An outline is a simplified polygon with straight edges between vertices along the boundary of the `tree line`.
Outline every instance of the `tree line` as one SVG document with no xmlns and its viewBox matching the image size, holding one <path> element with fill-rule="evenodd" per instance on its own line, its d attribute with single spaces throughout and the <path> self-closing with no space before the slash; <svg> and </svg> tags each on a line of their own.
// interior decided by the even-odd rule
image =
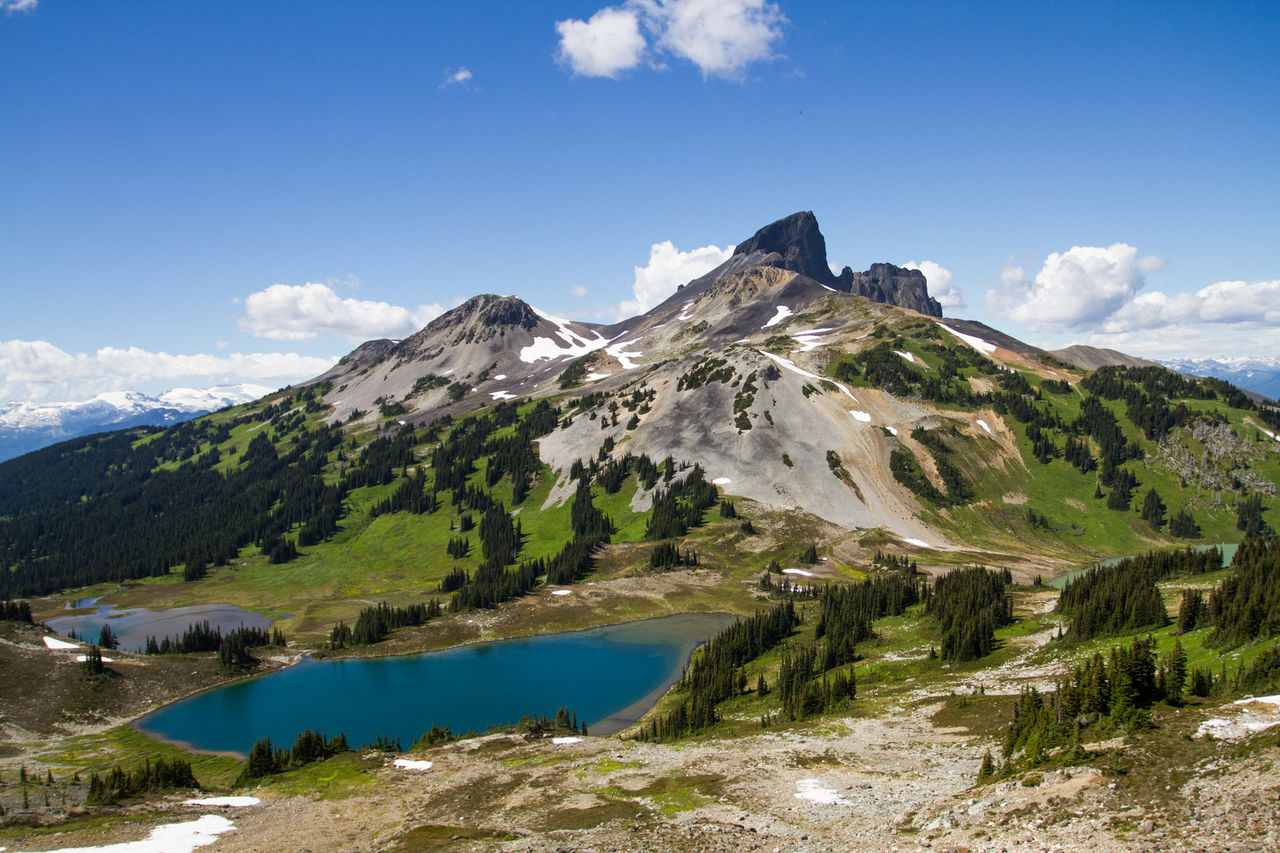
<svg viewBox="0 0 1280 853">
<path fill-rule="evenodd" d="M 1222 551 L 1215 548 L 1198 550 L 1188 547 L 1184 549 L 1171 549 L 1125 558 L 1108 565 L 1098 565 L 1068 583 L 1061 593 L 1055 611 L 1070 617 L 1067 636 L 1077 641 L 1100 636 L 1118 636 L 1161 627 L 1168 623 L 1168 614 L 1156 584 L 1165 578 L 1217 571 L 1222 567 Z"/>
<path fill-rule="evenodd" d="M 434 598 L 426 603 L 414 603 L 396 608 L 384 601 L 361 610 L 353 626 L 348 626 L 342 620 L 330 631 L 329 646 L 333 649 L 374 644 L 383 640 L 391 631 L 404 627 L 421 625 L 441 615 L 442 609 L 439 601 Z"/>
<path fill-rule="evenodd" d="M 800 616 L 793 602 L 787 601 L 727 627 L 713 637 L 694 657 L 676 688 L 684 694 L 670 711 L 656 716 L 642 727 L 636 738 L 656 741 L 679 737 L 713 724 L 719 720 L 716 705 L 731 696 L 746 690 L 746 677 L 742 665 L 776 646 L 792 633 L 800 623 Z"/>
</svg>

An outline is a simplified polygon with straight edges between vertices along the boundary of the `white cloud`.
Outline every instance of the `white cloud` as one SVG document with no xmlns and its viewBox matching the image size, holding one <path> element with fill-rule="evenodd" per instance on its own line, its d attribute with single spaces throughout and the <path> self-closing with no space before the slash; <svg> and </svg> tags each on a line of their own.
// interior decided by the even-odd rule
<svg viewBox="0 0 1280 853">
<path fill-rule="evenodd" d="M 7 13 L 29 12 L 35 9 L 39 0 L 0 0 L 0 9 Z"/>
<path fill-rule="evenodd" d="M 775 59 L 774 46 L 782 37 L 782 27 L 787 22 L 776 3 L 765 0 L 631 0 L 623 5 L 603 7 L 586 21 L 570 19 L 555 23 L 560 38 L 559 61 L 578 75 L 615 78 L 624 71 L 638 67 L 649 52 L 674 56 L 694 63 L 704 75 L 738 79 L 748 64 Z"/>
<path fill-rule="evenodd" d="M 439 304 L 423 305 L 414 310 L 381 302 L 339 297 L 330 286 L 323 284 L 286 285 L 278 283 L 244 298 L 244 315 L 238 322 L 240 329 L 261 338 L 294 341 L 310 340 L 322 334 L 336 334 L 356 343 L 378 338 L 400 338 L 412 333 L 443 312 L 444 308 Z"/>
<path fill-rule="evenodd" d="M 657 305 L 675 292 L 678 287 L 709 272 L 729 258 L 733 252 L 733 245 L 723 249 L 712 245 L 681 252 L 669 240 L 651 245 L 649 260 L 647 266 L 634 268 L 633 299 L 624 301 L 617 308 L 618 317 L 627 317 L 644 312 Z"/>
<path fill-rule="evenodd" d="M 696 64 L 704 76 L 738 77 L 749 63 L 774 59 L 773 46 L 782 37 L 782 25 L 787 22 L 776 4 L 765 0 L 648 0 L 642 4 L 655 24 L 658 47 Z"/>
<path fill-rule="evenodd" d="M 1027 281 L 1022 267 L 1010 265 L 1001 274 L 1001 288 L 987 292 L 989 309 L 1014 321 L 1028 324 L 1032 330 L 1080 330 L 1096 326 L 1134 299 L 1145 283 L 1146 274 L 1163 268 L 1163 260 L 1154 256 L 1138 256 L 1137 249 L 1123 242 L 1108 247 L 1076 246 L 1067 251 L 1050 254 L 1033 281 Z"/>
<path fill-rule="evenodd" d="M 952 272 L 933 261 L 916 262 L 912 260 L 902 266 L 906 269 L 919 270 L 924 274 L 929 294 L 938 301 L 942 308 L 952 310 L 965 309 L 966 303 L 963 294 L 958 287 L 951 284 Z"/>
<path fill-rule="evenodd" d="M 1113 334 L 1190 324 L 1250 327 L 1265 326 L 1280 326 L 1280 280 L 1259 282 L 1225 281 L 1214 283 L 1194 293 L 1169 295 L 1158 291 L 1142 294 L 1115 312 L 1104 324 L 1103 332 Z"/>
<path fill-rule="evenodd" d="M 575 285 L 570 288 L 571 295 L 580 299 L 585 298 L 589 292 L 586 287 L 579 285 Z"/>
<path fill-rule="evenodd" d="M 463 65 L 457 68 L 447 68 L 444 72 L 444 79 L 438 88 L 443 89 L 453 85 L 465 84 L 472 79 L 473 73 Z"/>
<path fill-rule="evenodd" d="M 560 38 L 559 61 L 575 73 L 585 76 L 614 78 L 622 72 L 638 66 L 646 48 L 645 37 L 641 34 L 638 14 L 627 7 L 606 7 L 599 10 L 586 21 L 569 19 L 557 22 L 555 26 Z"/>
<path fill-rule="evenodd" d="M 91 353 L 71 354 L 46 341 L 15 340 L 0 341 L 0 399 L 36 402 L 67 399 L 87 399 L 105 391 L 138 389 L 143 385 L 159 381 L 171 385 L 175 379 L 196 380 L 203 384 L 232 383 L 253 380 L 273 380 L 280 384 L 296 382 L 321 374 L 336 362 L 336 357 L 321 358 L 289 353 L 250 353 L 177 355 L 134 348 L 103 347 Z"/>
<path fill-rule="evenodd" d="M 1158 328 L 1121 332 L 1097 332 L 1069 342 L 1114 349 L 1148 359 L 1175 359 L 1213 356 L 1221 358 L 1237 357 L 1266 359 L 1275 357 L 1277 330 L 1275 326 L 1249 328 L 1241 326 L 1223 325 L 1173 324 Z M 1053 345 L 1064 347 L 1067 343 Z"/>
<path fill-rule="evenodd" d="M 1087 334 L 1070 342 L 1117 349 L 1147 358 L 1182 358 L 1224 353 L 1255 356 L 1274 356 L 1276 335 L 1280 332 L 1280 279 L 1251 282 L 1237 280 L 1216 282 L 1193 292 L 1172 294 L 1156 290 L 1139 292 L 1146 283 L 1146 274 L 1163 268 L 1164 260 L 1151 256 L 1139 256 L 1135 248 L 1120 242 L 1107 248 L 1079 247 L 1050 255 L 1033 281 L 1027 279 L 1025 267 L 1010 260 L 1001 274 L 1001 284 L 987 293 L 988 310 L 1052 335 L 1043 344 L 1050 349 L 1068 345 L 1054 333 L 1082 332 Z"/>
</svg>

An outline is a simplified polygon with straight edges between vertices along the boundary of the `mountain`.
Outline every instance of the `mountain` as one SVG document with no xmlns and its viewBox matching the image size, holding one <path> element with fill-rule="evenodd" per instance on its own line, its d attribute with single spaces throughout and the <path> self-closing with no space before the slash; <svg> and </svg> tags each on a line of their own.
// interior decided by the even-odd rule
<svg viewBox="0 0 1280 853">
<path fill-rule="evenodd" d="M 1156 362 L 1131 356 L 1115 350 L 1084 345 L 1073 345 L 1062 349 L 1051 351 L 1051 355 L 1074 366 L 1088 370 L 1095 370 L 1105 366 L 1146 367 L 1157 366 Z"/>
<path fill-rule="evenodd" d="M 1220 379 L 1273 400 L 1280 399 L 1280 357 L 1259 358 L 1243 357 L 1227 357 L 1217 358 L 1205 357 L 1162 360 L 1162 364 L 1176 371 L 1193 376 L 1208 376 Z"/>
<path fill-rule="evenodd" d="M 439 410 L 462 411 L 479 403 L 554 389 L 564 360 L 599 352 L 593 359 L 600 379 L 603 369 L 631 370 L 638 355 L 627 356 L 628 347 L 640 346 L 647 351 L 694 339 L 715 346 L 759 330 L 783 300 L 815 301 L 835 292 L 904 308 L 941 318 L 939 303 L 929 296 L 923 274 L 884 263 L 873 264 L 867 272 L 855 273 L 848 267 L 837 277 L 828 266 L 825 241 L 814 215 L 806 210 L 774 222 L 740 243 L 731 257 L 711 272 L 682 286 L 663 303 L 643 315 L 608 326 L 564 320 L 533 308 L 514 296 L 481 295 L 468 300 L 403 341 L 375 340 L 361 345 L 315 381 L 332 383 L 337 389 L 325 398 L 334 406 L 334 421 L 342 422 L 399 408 L 409 415 Z M 729 324 L 702 316 L 713 303 L 721 307 L 712 313 L 723 320 L 727 310 L 735 312 Z M 731 290 L 736 294 L 727 306 L 716 299 Z M 692 315 L 682 307 L 699 303 Z"/>
<path fill-rule="evenodd" d="M 139 426 L 168 425 L 191 419 L 223 408 L 257 399 L 270 392 L 270 388 L 249 384 L 219 386 L 207 389 L 175 388 L 156 396 L 127 391 L 105 392 L 87 401 L 46 403 L 13 402 L 0 404 L 0 462 L 66 439 L 108 430 Z"/>
<path fill-rule="evenodd" d="M 847 265 L 838 276 L 832 273 L 828 264 L 825 241 L 813 212 L 803 211 L 767 225 L 736 247 L 734 255 L 750 258 L 758 265 L 775 266 L 798 273 L 829 288 L 864 297 L 877 302 L 892 304 L 935 317 L 942 317 L 940 303 L 928 295 L 925 277 L 919 270 L 908 270 L 886 263 L 875 263 L 867 272 L 855 273 Z"/>
<path fill-rule="evenodd" d="M 916 521 L 911 503 L 881 467 L 853 465 L 846 479 L 832 478 L 827 452 L 834 447 L 853 457 L 864 454 L 886 459 L 896 430 L 904 435 L 936 418 L 927 409 L 871 391 L 819 406 L 808 404 L 817 375 L 792 363 L 791 349 L 848 345 L 879 323 L 933 329 L 940 313 L 919 272 L 876 263 L 868 272 L 833 275 L 827 264 L 825 242 L 813 214 L 803 211 L 760 229 L 715 270 L 689 283 L 647 313 L 608 327 L 568 321 L 541 312 L 514 296 L 478 295 L 438 318 L 409 339 L 365 343 L 315 381 L 326 385 L 325 401 L 332 407 L 331 423 L 376 423 L 388 417 L 407 424 L 425 423 L 446 414 L 457 415 L 496 401 L 551 394 L 576 386 L 613 394 L 639 384 L 654 390 L 653 412 L 629 436 L 632 453 L 696 460 L 743 495 L 779 508 L 798 507 L 844 527 L 888 527 L 907 537 L 925 538 L 933 532 Z M 622 438 L 623 429 L 603 431 L 585 419 L 541 442 L 543 460 L 566 471 L 575 459 L 592 455 L 603 437 Z M 752 404 L 749 392 L 689 379 L 709 360 L 752 385 L 759 400 Z M 752 430 L 741 418 L 790 419 L 785 427 Z M 759 458 L 781 459 L 786 454 L 792 464 L 772 469 L 759 466 Z M 979 333 L 1000 334 L 974 324 Z M 1030 349 L 1020 344 L 1013 358 Z"/>
</svg>

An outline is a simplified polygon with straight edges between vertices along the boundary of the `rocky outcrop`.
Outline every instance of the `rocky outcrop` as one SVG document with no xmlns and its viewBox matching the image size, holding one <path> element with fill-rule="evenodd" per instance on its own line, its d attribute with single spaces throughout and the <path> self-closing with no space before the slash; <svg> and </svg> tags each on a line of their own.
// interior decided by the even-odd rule
<svg viewBox="0 0 1280 853">
<path fill-rule="evenodd" d="M 812 212 L 803 210 L 761 228 L 749 239 L 738 245 L 734 252 L 735 258 L 759 254 L 758 263 L 794 271 L 821 284 L 875 301 L 910 309 L 929 316 L 942 317 L 941 307 L 937 300 L 929 296 L 925 277 L 920 271 L 904 269 L 888 263 L 875 263 L 867 272 L 855 273 L 847 265 L 839 276 L 832 274 L 827 258 L 825 239 Z"/>
<path fill-rule="evenodd" d="M 878 302 L 895 305 L 935 317 L 942 317 L 941 307 L 937 300 L 929 296 L 925 276 L 918 270 L 904 269 L 888 263 L 874 263 L 867 272 L 855 273 L 846 266 L 838 279 L 837 288 Z"/>
</svg>

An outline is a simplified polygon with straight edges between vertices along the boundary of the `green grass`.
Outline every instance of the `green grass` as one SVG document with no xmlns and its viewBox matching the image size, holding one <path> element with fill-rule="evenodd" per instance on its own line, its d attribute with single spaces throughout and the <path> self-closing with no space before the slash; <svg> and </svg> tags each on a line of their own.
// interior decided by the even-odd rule
<svg viewBox="0 0 1280 853">
<path fill-rule="evenodd" d="M 191 762 L 194 774 L 204 788 L 218 790 L 229 788 L 243 763 L 234 757 L 204 753 L 191 754 L 178 747 L 153 739 L 127 726 L 118 726 L 96 734 L 72 736 L 58 742 L 54 748 L 47 750 L 33 748 L 42 776 L 45 770 L 51 770 L 58 781 L 79 773 L 86 784 L 90 773 L 104 774 L 114 767 L 133 769 L 148 760 L 182 758 Z"/>
<path fill-rule="evenodd" d="M 300 768 L 257 780 L 257 787 L 266 791 L 283 796 L 308 796 L 326 800 L 339 800 L 361 795 L 377 782 L 372 773 L 382 766 L 382 760 L 378 758 L 366 758 L 354 752 L 347 752 Z"/>
</svg>

